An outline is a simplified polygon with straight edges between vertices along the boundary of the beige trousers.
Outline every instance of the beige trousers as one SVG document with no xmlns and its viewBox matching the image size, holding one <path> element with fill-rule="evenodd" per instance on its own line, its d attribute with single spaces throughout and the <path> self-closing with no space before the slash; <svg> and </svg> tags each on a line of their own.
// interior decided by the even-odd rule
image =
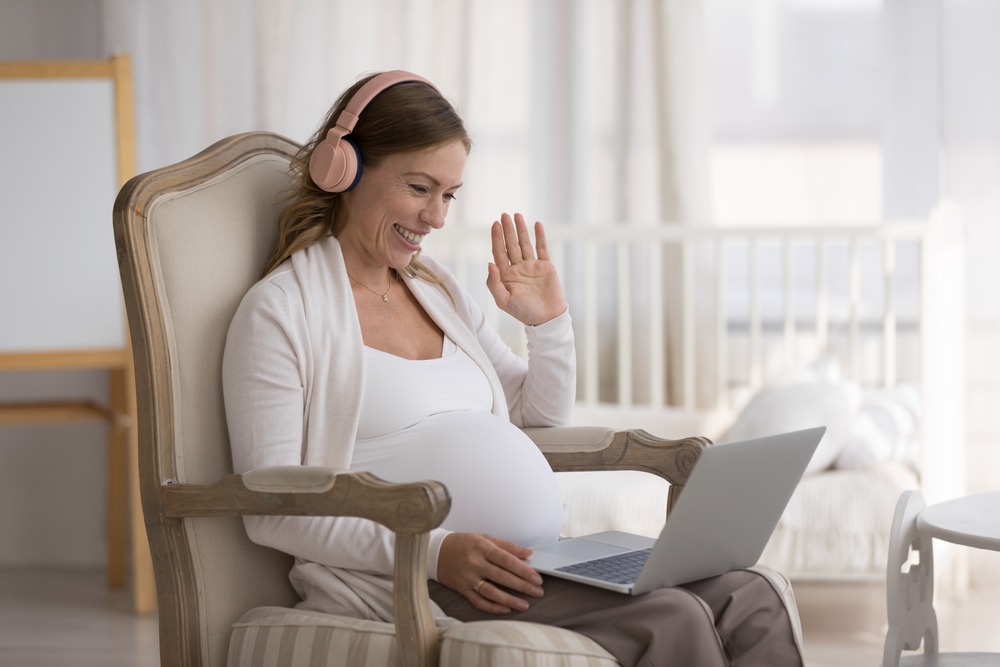
<svg viewBox="0 0 1000 667">
<path fill-rule="evenodd" d="M 802 667 L 801 657 L 784 602 L 767 579 L 756 571 L 741 570 L 677 587 L 659 589 L 643 595 L 629 596 L 553 577 L 544 577 L 545 595 L 541 598 L 528 598 L 531 608 L 499 617 L 477 610 L 462 594 L 429 580 L 430 597 L 450 616 L 466 622 L 501 618 L 551 625 L 568 629 L 589 637 L 609 651 L 625 667 L 726 667 Z"/>
</svg>

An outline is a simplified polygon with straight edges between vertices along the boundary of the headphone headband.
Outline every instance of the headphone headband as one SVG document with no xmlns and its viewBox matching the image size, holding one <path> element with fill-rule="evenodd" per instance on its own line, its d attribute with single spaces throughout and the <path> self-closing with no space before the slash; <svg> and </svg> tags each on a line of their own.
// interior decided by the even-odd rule
<svg viewBox="0 0 1000 667">
<path fill-rule="evenodd" d="M 424 83 L 439 92 L 435 85 L 426 79 L 415 74 L 401 70 L 393 70 L 375 76 L 361 87 L 351 98 L 339 116 L 334 127 L 329 130 L 325 139 L 314 148 L 309 165 L 310 176 L 317 186 L 328 192 L 343 192 L 352 189 L 360 178 L 362 167 L 361 155 L 356 145 L 345 136 L 352 132 L 364 108 L 379 94 L 389 88 L 402 83 L 413 82 Z M 351 150 L 344 147 L 345 142 Z"/>
</svg>

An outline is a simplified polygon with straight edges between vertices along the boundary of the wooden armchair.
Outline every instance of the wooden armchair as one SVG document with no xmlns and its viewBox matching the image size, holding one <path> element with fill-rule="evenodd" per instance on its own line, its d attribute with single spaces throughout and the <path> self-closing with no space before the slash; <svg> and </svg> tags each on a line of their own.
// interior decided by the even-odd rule
<svg viewBox="0 0 1000 667">
<path fill-rule="evenodd" d="M 298 145 L 271 133 L 248 133 L 223 140 L 185 162 L 132 178 L 120 192 L 114 208 L 114 227 L 135 358 L 138 403 L 141 497 L 157 582 L 162 665 L 196 666 L 295 664 L 365 665 L 516 664 L 516 656 L 548 652 L 553 656 L 547 664 L 618 664 L 599 645 L 570 631 L 509 621 L 459 624 L 439 635 L 430 613 L 425 572 L 428 532 L 442 523 L 451 505 L 447 490 L 439 483 L 389 484 L 369 475 L 306 467 L 264 469 L 233 475 L 221 385 L 222 354 L 229 323 L 243 295 L 257 279 L 276 238 L 279 194 L 289 185 L 286 168 Z M 289 609 L 299 601 L 287 578 L 292 558 L 248 541 L 241 515 L 344 515 L 374 519 L 396 532 L 395 585 L 395 625 Z M 588 428 L 526 429 L 556 471 L 629 469 L 655 473 L 672 483 L 668 505 L 672 505 L 701 451 L 710 443 L 704 437 L 666 442 L 643 432 Z"/>
</svg>

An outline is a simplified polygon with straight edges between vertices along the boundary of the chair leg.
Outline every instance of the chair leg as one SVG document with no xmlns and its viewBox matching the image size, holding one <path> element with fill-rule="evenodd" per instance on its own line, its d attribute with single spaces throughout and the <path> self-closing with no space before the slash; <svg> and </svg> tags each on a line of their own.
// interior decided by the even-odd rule
<svg viewBox="0 0 1000 667">
<path fill-rule="evenodd" d="M 126 374 L 124 369 L 112 369 L 110 373 L 110 398 L 111 418 L 109 424 L 107 517 L 108 563 L 107 575 L 109 587 L 116 588 L 124 587 L 126 583 L 126 565 L 128 545 L 128 474 L 127 427 Z"/>
<path fill-rule="evenodd" d="M 157 609 L 156 588 L 150 549 L 145 526 L 142 509 L 139 476 L 138 449 L 138 431 L 134 373 L 130 362 L 125 370 L 125 399 L 130 420 L 126 440 L 128 468 L 127 469 L 132 562 L 133 588 L 133 602 L 136 613 L 143 614 L 154 613 Z"/>
</svg>

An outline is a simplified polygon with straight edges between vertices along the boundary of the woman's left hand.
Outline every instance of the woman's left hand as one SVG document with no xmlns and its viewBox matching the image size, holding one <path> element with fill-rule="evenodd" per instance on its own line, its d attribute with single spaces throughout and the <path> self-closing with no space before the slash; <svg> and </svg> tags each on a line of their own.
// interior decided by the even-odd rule
<svg viewBox="0 0 1000 667">
<path fill-rule="evenodd" d="M 499 222 L 494 222 L 491 230 L 493 255 L 495 262 L 488 265 L 487 285 L 499 308 L 524 324 L 531 326 L 542 324 L 562 314 L 568 307 L 554 266 L 550 260 L 543 225 L 539 222 L 535 223 L 537 254 L 532 247 L 525 220 L 519 212 L 512 218 L 505 212 Z"/>
</svg>

